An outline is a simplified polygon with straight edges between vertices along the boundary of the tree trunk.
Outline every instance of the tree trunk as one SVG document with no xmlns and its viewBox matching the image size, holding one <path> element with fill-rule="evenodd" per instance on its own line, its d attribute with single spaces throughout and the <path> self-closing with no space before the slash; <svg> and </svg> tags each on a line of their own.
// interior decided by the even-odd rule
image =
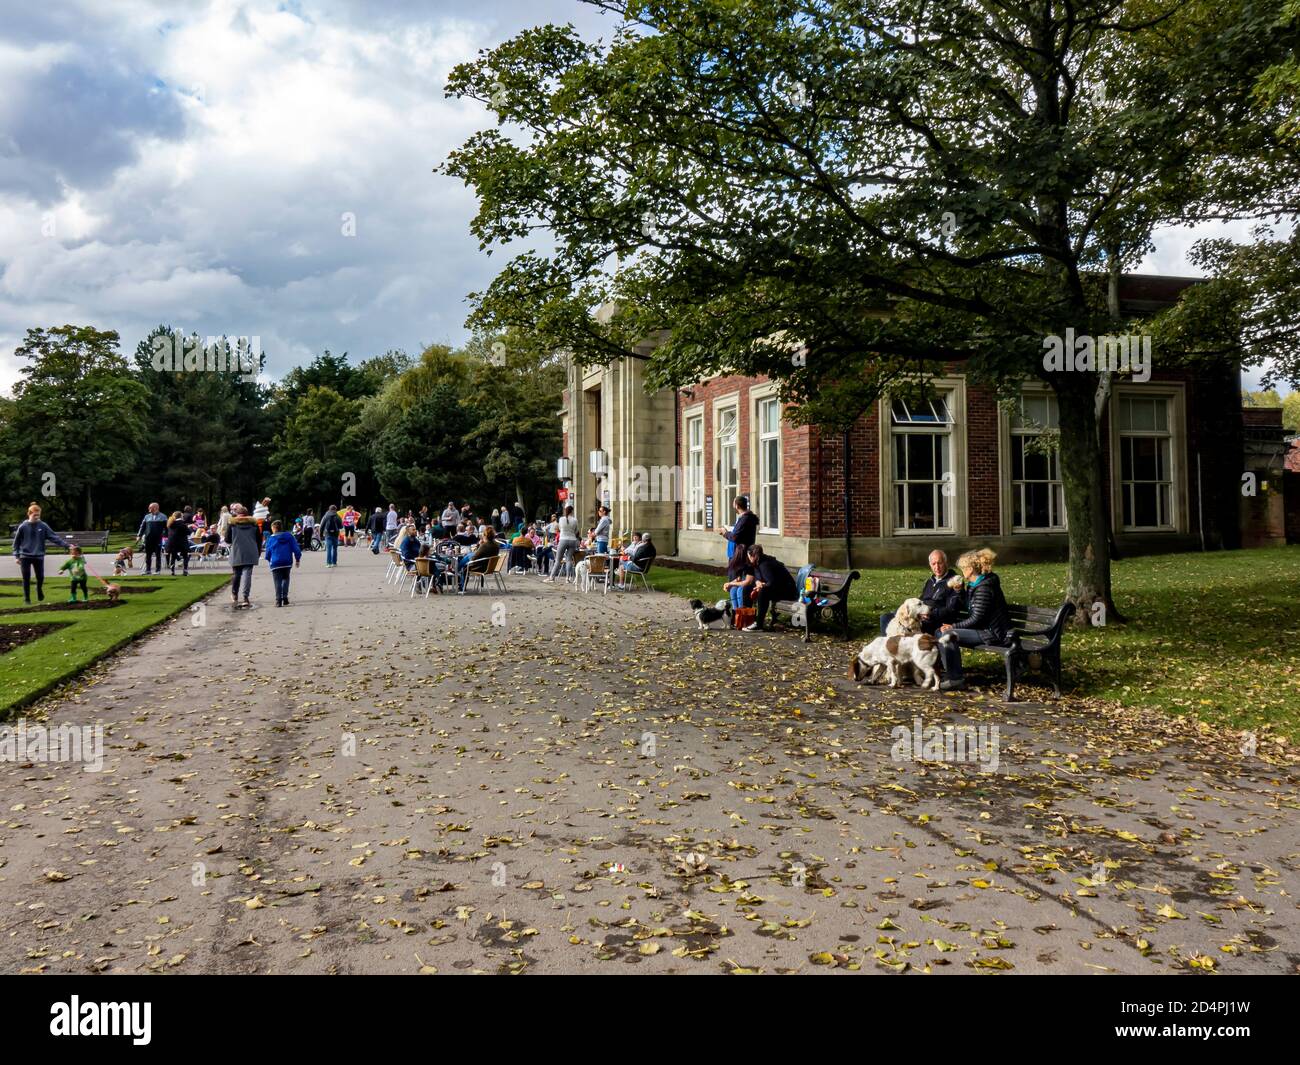
<svg viewBox="0 0 1300 1065">
<path fill-rule="evenodd" d="M 1069 558 L 1066 596 L 1076 606 L 1075 624 L 1115 624 L 1124 620 L 1113 604 L 1111 585 L 1108 508 L 1104 474 L 1104 454 L 1099 436 L 1095 402 L 1097 379 L 1094 373 L 1057 374 L 1052 384 L 1058 396 L 1060 420 L 1060 465 L 1068 527 Z"/>
</svg>

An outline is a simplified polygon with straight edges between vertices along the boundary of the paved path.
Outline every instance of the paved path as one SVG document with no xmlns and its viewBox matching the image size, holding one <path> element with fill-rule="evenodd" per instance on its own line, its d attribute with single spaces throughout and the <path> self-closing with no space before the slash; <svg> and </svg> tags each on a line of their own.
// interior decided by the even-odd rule
<svg viewBox="0 0 1300 1065">
<path fill-rule="evenodd" d="M 209 600 L 204 627 L 184 615 L 102 667 L 76 695 L 44 704 L 52 722 L 104 723 L 107 764 L 97 775 L 72 764 L 0 765 L 0 971 L 227 972 L 674 971 L 861 969 L 865 971 L 1192 972 L 1207 958 L 1222 972 L 1296 972 L 1300 964 L 1298 772 L 1239 754 L 1235 741 L 1195 735 L 1162 719 L 1055 704 L 1003 706 L 994 696 L 897 694 L 851 684 L 846 646 L 823 637 L 808 652 L 788 634 L 696 633 L 682 601 L 653 593 L 600 598 L 514 576 L 509 594 L 406 600 L 382 585 L 382 560 L 347 548 L 336 571 L 311 554 L 294 578 L 292 608 L 275 610 L 265 568 L 254 578 L 259 610 L 232 613 L 223 592 Z M 998 725 L 998 772 L 971 764 L 898 758 L 893 727 Z"/>
</svg>

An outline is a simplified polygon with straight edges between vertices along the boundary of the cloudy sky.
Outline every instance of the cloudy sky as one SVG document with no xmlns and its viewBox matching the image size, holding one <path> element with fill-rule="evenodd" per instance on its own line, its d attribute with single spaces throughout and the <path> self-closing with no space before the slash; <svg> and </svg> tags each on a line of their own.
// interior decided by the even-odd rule
<svg viewBox="0 0 1300 1065">
<path fill-rule="evenodd" d="M 589 36 L 609 33 L 611 19 L 574 0 L 165 0 L 60 0 L 54 3 L 8 4 L 0 33 L 0 391 L 9 392 L 19 370 L 13 351 L 28 327 L 68 322 L 118 330 L 125 354 L 160 321 L 205 335 L 259 336 L 273 377 L 326 348 L 359 356 L 464 339 L 465 293 L 486 285 L 500 261 L 481 254 L 467 229 L 475 207 L 468 189 L 430 171 L 489 118 L 480 106 L 445 100 L 442 88 L 453 65 L 533 24 L 572 21 Z M 1187 275 L 1186 251 L 1197 234 L 1179 231 L 1165 238 L 1143 269 Z"/>
</svg>

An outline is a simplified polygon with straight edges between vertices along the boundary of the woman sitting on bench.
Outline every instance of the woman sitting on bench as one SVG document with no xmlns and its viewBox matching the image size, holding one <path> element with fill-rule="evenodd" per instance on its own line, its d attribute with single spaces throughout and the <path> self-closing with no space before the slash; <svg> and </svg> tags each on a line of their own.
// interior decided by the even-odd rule
<svg viewBox="0 0 1300 1065">
<path fill-rule="evenodd" d="M 963 579 L 967 587 L 968 617 L 954 624 L 943 624 L 939 630 L 940 634 L 952 633 L 956 640 L 940 643 L 940 649 L 945 677 L 940 687 L 942 691 L 961 690 L 965 686 L 961 658 L 961 647 L 985 644 L 1006 644 L 1012 630 L 1012 622 L 1006 601 L 1000 586 L 1000 578 L 992 571 L 997 554 L 987 548 L 964 553 L 956 562 L 962 578 L 953 578 L 952 585 Z"/>
</svg>

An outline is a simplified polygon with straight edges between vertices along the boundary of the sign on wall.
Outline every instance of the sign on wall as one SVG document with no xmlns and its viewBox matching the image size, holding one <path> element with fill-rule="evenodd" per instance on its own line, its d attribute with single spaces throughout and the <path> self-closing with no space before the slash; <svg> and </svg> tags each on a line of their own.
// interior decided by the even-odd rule
<svg viewBox="0 0 1300 1065">
<path fill-rule="evenodd" d="M 705 495 L 705 527 L 711 529 L 714 527 L 714 497 L 711 495 Z"/>
</svg>

